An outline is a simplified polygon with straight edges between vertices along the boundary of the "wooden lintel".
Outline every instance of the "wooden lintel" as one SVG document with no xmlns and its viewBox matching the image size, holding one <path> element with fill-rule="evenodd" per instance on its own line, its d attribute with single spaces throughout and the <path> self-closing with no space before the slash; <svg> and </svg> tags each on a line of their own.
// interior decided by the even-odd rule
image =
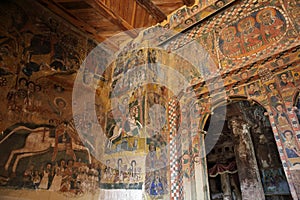
<svg viewBox="0 0 300 200">
<path fill-rule="evenodd" d="M 191 6 L 195 4 L 195 0 L 183 0 L 184 5 L 189 6 Z"/>
<path fill-rule="evenodd" d="M 99 35 L 98 34 L 97 30 L 92 27 L 86 23 L 70 14 L 64 9 L 54 3 L 50 0 L 38 0 L 39 3 L 43 6 L 47 8 L 54 13 L 64 19 L 77 28 L 85 33 L 90 37 L 94 39 L 99 42 L 102 42 L 108 39 Z M 114 44 L 110 42 L 110 43 L 106 41 L 106 43 L 114 49 L 118 49 L 118 47 Z"/>
<path fill-rule="evenodd" d="M 135 29 L 134 31 L 134 27 L 132 26 L 126 21 L 121 17 L 115 13 L 102 2 L 103 1 L 97 0 L 86 0 L 86 2 L 102 15 L 107 18 L 114 24 L 118 26 L 129 35 L 132 37 L 136 37 L 138 34 L 138 33 Z"/>
<path fill-rule="evenodd" d="M 157 20 L 157 22 L 161 22 L 166 19 L 167 19 L 167 16 L 150 0 L 136 0 L 138 4 L 144 8 L 150 15 L 152 15 L 155 20 Z"/>
</svg>

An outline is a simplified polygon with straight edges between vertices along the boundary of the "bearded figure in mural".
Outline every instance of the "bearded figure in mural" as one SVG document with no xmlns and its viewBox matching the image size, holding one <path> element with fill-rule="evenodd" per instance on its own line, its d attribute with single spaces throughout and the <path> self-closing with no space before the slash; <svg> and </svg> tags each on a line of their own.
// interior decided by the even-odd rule
<svg viewBox="0 0 300 200">
<path fill-rule="evenodd" d="M 240 21 L 238 25 L 238 29 L 241 33 L 241 36 L 242 44 L 244 47 L 245 53 L 248 52 L 252 51 L 262 46 L 262 42 L 261 38 L 260 31 L 255 25 L 255 19 L 252 17 L 246 17 Z"/>
<path fill-rule="evenodd" d="M 258 13 L 256 17 L 257 20 L 260 24 L 260 29 L 263 34 L 262 36 L 264 41 L 268 43 L 270 43 L 279 40 L 283 33 L 284 22 L 278 18 L 276 16 L 276 10 L 272 8 L 268 8 L 264 9 L 259 12 Z"/>
<path fill-rule="evenodd" d="M 236 34 L 237 34 L 237 31 L 235 26 L 230 26 L 228 27 L 222 31 L 221 36 L 221 38 L 223 41 L 222 49 L 225 56 L 233 56 L 241 54 L 242 52 L 240 44 L 241 40 Z"/>
</svg>

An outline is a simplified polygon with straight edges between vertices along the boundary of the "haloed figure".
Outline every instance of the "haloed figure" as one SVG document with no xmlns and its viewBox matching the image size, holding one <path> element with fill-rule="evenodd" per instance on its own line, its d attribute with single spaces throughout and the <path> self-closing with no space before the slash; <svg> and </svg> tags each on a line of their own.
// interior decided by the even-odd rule
<svg viewBox="0 0 300 200">
<path fill-rule="evenodd" d="M 300 157 L 300 152 L 297 146 L 295 141 L 294 140 L 293 133 L 289 130 L 288 130 L 283 133 L 283 134 L 285 138 L 284 146 L 285 146 L 286 153 L 289 159 L 290 158 L 295 158 Z"/>
<path fill-rule="evenodd" d="M 161 195 L 165 194 L 164 193 L 164 188 L 161 180 L 160 173 L 159 171 L 155 171 L 154 174 L 154 178 L 151 184 L 150 191 L 150 195 L 156 196 Z"/>
</svg>

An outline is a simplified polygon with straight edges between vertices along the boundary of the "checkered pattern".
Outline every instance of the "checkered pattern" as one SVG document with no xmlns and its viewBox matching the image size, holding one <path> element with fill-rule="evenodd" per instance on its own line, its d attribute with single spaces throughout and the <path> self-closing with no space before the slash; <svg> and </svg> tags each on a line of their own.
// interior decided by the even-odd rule
<svg viewBox="0 0 300 200">
<path fill-rule="evenodd" d="M 247 0 L 243 1 L 239 1 L 230 8 L 210 19 L 175 37 L 163 46 L 170 51 L 174 51 L 196 39 L 201 38 L 206 34 L 212 32 L 216 32 L 215 36 L 219 37 L 218 32 L 228 25 L 236 22 L 240 19 L 246 17 L 245 13 L 253 13 L 263 8 L 264 4 L 257 3 L 257 0 Z M 246 66 L 270 56 L 277 54 L 286 50 L 286 49 L 294 47 L 300 44 L 300 41 L 287 36 L 286 32 L 281 39 L 281 40 L 251 55 L 238 58 L 229 58 L 223 55 L 218 45 L 214 48 L 219 52 L 218 63 L 224 63 L 221 61 L 233 61 L 222 65 L 221 74 L 230 73 L 234 70 L 236 70 L 241 66 Z M 178 120 L 176 101 L 174 99 L 169 102 L 169 109 L 170 141 L 170 146 L 171 150 L 170 154 L 171 170 L 171 199 L 177 199 L 182 198 L 180 188 L 183 187 L 179 185 L 182 183 L 181 164 L 179 161 L 179 156 L 178 152 L 181 152 L 180 138 L 176 137 L 176 128 Z M 288 167 L 288 160 L 286 156 L 280 134 L 275 124 L 274 116 L 270 116 L 270 123 L 271 123 L 276 142 L 285 172 L 289 181 L 291 193 L 294 197 L 297 195 L 291 179 L 291 173 Z M 286 30 L 292 30 L 292 28 L 288 17 L 282 9 L 275 7 L 284 16 L 286 25 Z M 290 126 L 300 136 L 300 125 L 295 123 Z M 297 122 L 296 115 L 288 113 L 289 119 L 292 121 Z M 215 40 L 218 41 L 217 37 Z M 292 107 L 287 105 L 286 105 L 288 107 Z"/>
<path fill-rule="evenodd" d="M 235 7 L 234 7 L 230 9 L 226 12 L 224 12 L 213 18 L 204 23 L 197 26 L 196 26 L 189 31 L 183 34 L 182 34 L 174 40 L 170 42 L 167 48 L 171 50 L 175 50 L 187 44 L 193 40 L 198 38 L 211 31 L 212 30 L 216 29 L 221 24 L 226 24 L 229 22 L 235 21 L 240 17 L 242 17 L 245 13 L 253 11 L 253 9 L 255 9 L 260 6 L 258 4 L 254 4 L 253 5 L 252 0 L 245 1 L 239 8 L 235 9 Z"/>
<path fill-rule="evenodd" d="M 206 34 L 215 30 L 217 32 L 223 28 L 228 24 L 232 24 L 240 19 L 245 17 L 245 13 L 252 13 L 258 11 L 265 7 L 261 4 L 253 3 L 257 0 L 250 0 L 246 1 L 242 1 L 238 4 L 228 9 L 224 12 L 219 14 L 203 23 L 196 26 L 190 30 L 175 37 L 163 47 L 170 51 L 174 51 L 195 40 L 202 37 Z M 276 42 L 266 47 L 262 50 L 251 55 L 238 58 L 229 58 L 224 56 L 220 50 L 220 48 L 217 44 L 216 48 L 219 53 L 219 63 L 222 63 L 222 60 L 228 60 L 232 61 L 222 65 L 222 73 L 226 73 L 232 70 L 239 68 L 240 66 L 244 66 L 260 60 L 267 57 L 283 51 L 292 46 L 296 46 L 300 44 L 300 42 L 296 40 L 286 37 L 286 34 L 283 34 L 283 38 L 278 42 Z M 277 7 L 273 7 L 282 13 L 285 18 L 286 26 L 286 30 L 291 30 L 291 25 L 285 12 L 281 9 Z M 203 45 L 205 46 L 205 42 Z"/>
<path fill-rule="evenodd" d="M 181 143 L 180 136 L 177 132 L 176 128 L 178 124 L 178 101 L 174 98 L 169 101 L 168 110 L 168 116 L 170 132 L 170 162 L 171 184 L 171 199 L 174 200 L 179 200 L 183 199 L 183 184 L 182 171 L 180 159 L 181 147 Z"/>
<path fill-rule="evenodd" d="M 191 26 L 184 23 L 180 23 L 182 24 L 175 24 L 175 26 L 171 24 L 170 30 L 174 30 L 176 31 L 171 31 L 161 34 L 160 35 L 161 31 L 159 32 L 157 32 L 155 33 L 159 35 L 153 39 L 152 42 L 156 44 L 158 44 L 161 42 L 162 42 L 159 36 L 163 35 L 168 39 L 176 35 L 177 33 L 187 29 Z M 206 16 L 212 15 L 218 11 L 219 9 L 215 7 L 215 5 L 210 2 L 203 2 L 202 0 L 202 8 L 200 9 L 201 11 L 192 17 L 189 19 L 191 19 L 195 20 L 195 16 L 198 16 L 200 19 L 194 22 L 197 23 L 203 20 L 202 13 L 205 13 Z M 227 5 L 237 0 L 225 0 L 225 2 Z M 199 34 L 197 33 L 200 32 L 197 28 L 195 32 L 195 34 Z M 190 38 L 193 38 L 198 37 L 196 36 L 192 37 Z M 159 26 L 161 25 L 156 25 Z M 191 29 L 194 30 L 196 29 Z M 182 43 L 185 44 L 187 43 Z M 177 47 L 179 47 L 178 45 Z"/>
<path fill-rule="evenodd" d="M 177 121 L 178 117 L 177 113 L 177 109 L 178 101 L 177 103 L 176 99 L 171 99 L 169 102 L 168 109 L 168 113 L 169 125 L 172 132 L 174 128 L 174 133 L 176 130 Z"/>
</svg>

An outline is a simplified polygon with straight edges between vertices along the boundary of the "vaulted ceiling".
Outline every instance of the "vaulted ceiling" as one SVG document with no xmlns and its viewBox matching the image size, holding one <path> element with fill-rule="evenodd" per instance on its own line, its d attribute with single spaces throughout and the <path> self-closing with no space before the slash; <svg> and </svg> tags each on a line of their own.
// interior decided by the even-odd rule
<svg viewBox="0 0 300 200">
<path fill-rule="evenodd" d="M 114 38 L 113 45 L 117 46 L 124 41 L 131 38 L 135 38 L 138 34 L 137 28 L 149 27 L 165 20 L 170 13 L 185 5 L 190 6 L 194 4 L 196 0 L 38 0 L 38 2 L 73 25 L 89 35 L 97 41 L 101 42 L 114 35 L 120 33 L 117 40 Z"/>
</svg>

